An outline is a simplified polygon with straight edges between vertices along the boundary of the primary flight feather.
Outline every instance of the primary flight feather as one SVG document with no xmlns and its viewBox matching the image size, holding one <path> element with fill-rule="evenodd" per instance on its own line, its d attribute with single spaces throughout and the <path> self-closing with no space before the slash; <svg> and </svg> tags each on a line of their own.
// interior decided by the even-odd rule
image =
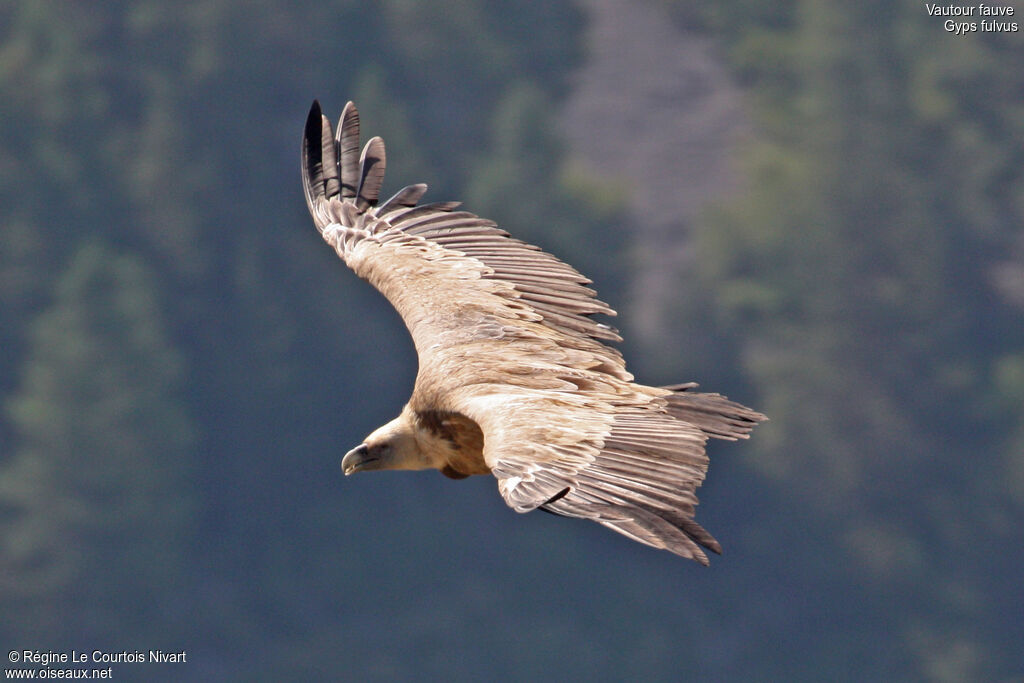
<svg viewBox="0 0 1024 683">
<path fill-rule="evenodd" d="M 379 200 L 386 162 L 384 142 L 375 136 L 359 153 L 359 116 L 352 101 L 344 107 L 336 134 L 315 101 L 307 119 L 302 150 L 302 174 L 306 200 L 316 227 L 345 263 L 387 297 L 409 329 L 419 357 L 419 369 L 411 397 L 399 416 L 375 431 L 342 459 L 343 472 L 390 469 L 436 469 L 453 478 L 489 473 L 495 475 L 501 495 L 519 513 L 539 508 L 559 515 L 590 519 L 638 541 L 707 564 L 704 548 L 721 553 L 720 544 L 694 520 L 696 494 L 709 465 L 704 446 L 708 437 L 743 439 L 764 416 L 718 394 L 694 392 L 695 384 L 655 387 L 635 383 L 619 352 L 606 343 L 621 340 L 614 329 L 591 318 L 593 314 L 615 315 L 575 269 L 536 247 L 514 239 L 490 221 L 464 211 L 451 202 L 417 205 L 427 186 L 409 185 L 381 204 Z"/>
</svg>

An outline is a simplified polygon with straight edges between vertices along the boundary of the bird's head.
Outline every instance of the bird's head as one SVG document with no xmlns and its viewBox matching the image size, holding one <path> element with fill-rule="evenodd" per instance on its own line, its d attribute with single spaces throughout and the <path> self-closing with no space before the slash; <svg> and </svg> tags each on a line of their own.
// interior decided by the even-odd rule
<svg viewBox="0 0 1024 683">
<path fill-rule="evenodd" d="M 410 470 L 434 467 L 424 456 L 419 447 L 412 422 L 404 410 L 402 415 L 379 428 L 366 437 L 363 443 L 350 451 L 344 457 L 341 464 L 345 476 L 363 470 Z"/>
</svg>

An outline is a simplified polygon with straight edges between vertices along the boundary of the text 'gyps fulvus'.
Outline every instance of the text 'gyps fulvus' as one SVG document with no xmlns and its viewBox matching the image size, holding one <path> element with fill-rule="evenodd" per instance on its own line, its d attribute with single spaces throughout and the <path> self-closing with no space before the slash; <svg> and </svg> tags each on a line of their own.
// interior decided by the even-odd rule
<svg viewBox="0 0 1024 683">
<path fill-rule="evenodd" d="M 386 296 L 408 326 L 418 354 L 419 368 L 411 398 L 398 417 L 372 433 L 341 461 L 345 473 L 386 469 L 436 469 L 453 478 L 492 473 L 502 496 L 519 513 L 539 508 L 560 515 L 593 520 L 635 540 L 708 564 L 702 547 L 721 553 L 720 544 L 694 520 L 697 488 L 706 474 L 706 438 L 743 439 L 764 416 L 717 394 L 694 392 L 694 384 L 657 388 L 634 383 L 620 353 L 605 342 L 621 340 L 615 330 L 590 318 L 591 314 L 616 314 L 586 286 L 590 282 L 572 267 L 533 246 L 514 239 L 490 221 L 456 209 L 458 203 L 417 204 L 427 185 L 408 185 L 382 204 L 377 204 L 385 169 L 385 148 L 382 139 L 373 137 L 359 154 L 359 114 L 351 101 L 344 108 L 336 135 L 315 101 L 306 123 L 301 159 L 305 196 L 316 227 L 347 265 Z"/>
</svg>

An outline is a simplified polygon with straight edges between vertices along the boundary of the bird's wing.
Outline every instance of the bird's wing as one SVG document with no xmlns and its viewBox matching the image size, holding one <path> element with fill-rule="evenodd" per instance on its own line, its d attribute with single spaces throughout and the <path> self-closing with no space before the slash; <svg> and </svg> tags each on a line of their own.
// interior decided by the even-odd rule
<svg viewBox="0 0 1024 683">
<path fill-rule="evenodd" d="M 320 233 L 352 270 L 380 290 L 398 311 L 414 339 L 422 369 L 437 370 L 456 347 L 464 357 L 500 340 L 507 351 L 510 343 L 536 352 L 535 367 L 519 369 L 528 376 L 541 370 L 545 360 L 630 382 L 620 353 L 603 342 L 621 340 L 614 328 L 591 319 L 592 314 L 616 315 L 587 285 L 591 282 L 573 268 L 534 246 L 512 238 L 491 221 L 456 209 L 457 202 L 417 205 L 427 186 L 409 185 L 381 204 L 378 199 L 385 166 L 385 149 L 381 138 L 371 138 L 359 156 L 359 118 L 351 101 L 344 109 L 337 136 L 315 102 L 307 120 L 303 149 L 303 181 L 308 206 Z"/>
<path fill-rule="evenodd" d="M 359 156 L 359 118 L 351 102 L 344 108 L 336 135 L 315 102 L 306 123 L 302 168 L 306 199 L 317 228 L 348 266 L 382 292 L 401 315 L 416 345 L 420 368 L 410 405 L 414 410 L 459 412 L 477 422 L 484 434 L 484 460 L 498 479 L 502 496 L 518 512 L 540 508 L 559 514 L 593 519 L 636 540 L 706 562 L 699 544 L 717 551 L 719 546 L 693 519 L 694 491 L 701 482 L 708 463 L 703 449 L 707 434 L 729 438 L 744 437 L 761 415 L 711 394 L 690 394 L 686 402 L 674 403 L 674 389 L 635 385 L 619 353 L 604 342 L 620 340 L 615 330 L 590 318 L 594 314 L 615 315 L 574 268 L 533 246 L 514 239 L 490 221 L 460 210 L 452 203 L 416 205 L 427 187 L 409 185 L 381 205 L 379 195 L 385 167 L 385 149 L 380 138 L 371 138 Z"/>
</svg>

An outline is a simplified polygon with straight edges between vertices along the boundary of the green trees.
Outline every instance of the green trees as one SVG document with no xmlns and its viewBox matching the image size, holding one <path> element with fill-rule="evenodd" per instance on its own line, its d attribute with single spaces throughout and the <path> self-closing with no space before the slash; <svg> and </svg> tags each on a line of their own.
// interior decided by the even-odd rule
<svg viewBox="0 0 1024 683">
<path fill-rule="evenodd" d="M 564 161 L 566 154 L 563 141 L 558 138 L 554 109 L 556 101 L 535 85 L 521 81 L 510 86 L 499 101 L 490 119 L 489 143 L 474 161 L 465 191 L 465 201 L 470 210 L 492 219 L 515 233 L 516 237 L 539 245 L 568 260 L 592 279 L 611 283 L 621 280 L 623 255 L 621 249 L 626 237 L 614 222 L 620 199 L 612 188 L 603 186 L 568 167 Z"/>
<path fill-rule="evenodd" d="M 465 197 L 461 190 L 490 138 L 490 117 L 512 82 L 551 76 L 541 98 L 549 101 L 576 54 L 576 10 L 559 3 L 503 10 L 467 1 L 457 24 L 417 4 L 298 3 L 243 7 L 233 2 L 72 4 L 51 1 L 1 8 L 0 83 L 4 124 L 0 129 L 0 320 L 0 560 L 3 578 L 1 634 L 11 642 L 44 638 L 63 648 L 76 631 L 120 647 L 156 647 L 155 637 L 174 637 L 185 614 L 197 632 L 222 634 L 231 656 L 297 622 L 295 596 L 324 606 L 337 598 L 337 575 L 351 563 L 338 488 L 336 451 L 363 431 L 375 410 L 392 411 L 407 389 L 382 383 L 388 371 L 413 361 L 403 329 L 366 319 L 382 303 L 340 267 L 309 226 L 298 182 L 297 136 L 312 96 L 337 109 L 346 97 L 358 99 L 370 134 L 384 134 L 392 148 L 388 185 L 430 180 L 433 200 Z M 355 330 L 384 342 L 347 349 L 338 331 Z M 325 569 L 297 587 L 291 569 L 312 564 Z M 303 624 L 313 632 L 334 616 Z M 155 613 L 174 601 L 173 617 Z M 344 399 L 370 386 L 358 402 Z"/>
<path fill-rule="evenodd" d="M 704 256 L 701 274 L 725 318 L 751 339 L 744 363 L 765 393 L 769 413 L 788 416 L 776 430 L 779 457 L 764 462 L 815 481 L 824 473 L 841 488 L 864 493 L 877 486 L 878 468 L 890 469 L 896 452 L 903 468 L 956 460 L 954 442 L 967 449 L 1000 450 L 1004 445 L 985 436 L 1005 432 L 1005 383 L 996 378 L 1011 368 L 1024 340 L 1019 307 L 993 285 L 993 271 L 1016 244 L 1023 215 L 1018 200 L 1024 188 L 1019 168 L 1024 122 L 1013 108 L 993 104 L 1020 86 L 1019 73 L 999 67 L 1018 56 L 1019 48 L 994 36 L 938 43 L 935 30 L 901 4 L 886 10 L 887 23 L 865 30 L 878 18 L 870 9 L 838 3 L 796 3 L 788 20 L 773 28 L 739 29 L 734 50 L 739 69 L 753 84 L 764 135 L 748 156 L 749 195 L 713 216 L 700 238 Z M 783 442 L 807 446 L 781 453 Z M 854 443 L 857 455 L 835 450 Z"/>
<path fill-rule="evenodd" d="M 143 636 L 164 607 L 165 592 L 185 589 L 188 577 L 187 547 L 197 502 L 192 488 L 194 429 L 180 395 L 184 361 L 168 340 L 153 276 L 137 258 L 92 244 L 81 249 L 56 285 L 53 304 L 36 319 L 29 335 L 29 349 L 19 388 L 5 405 L 19 447 L 0 467 L 0 562 L 8 624 L 37 639 L 58 642 L 76 633 L 88 633 L 95 638 Z"/>
<path fill-rule="evenodd" d="M 0 7 L 0 213 L 0 640 L 21 647 L 165 647 L 177 639 L 217 676 L 353 669 L 354 674 L 445 672 L 452 643 L 467 644 L 461 670 L 484 678 L 497 664 L 513 673 L 540 674 L 576 651 L 583 674 L 672 676 L 701 667 L 720 678 L 805 677 L 858 660 L 866 677 L 994 678 L 1019 660 L 1019 611 L 1020 519 L 1024 502 L 1024 241 L 1021 237 L 1024 157 L 1019 34 L 950 36 L 915 2 L 725 1 L 681 14 L 714 35 L 745 93 L 757 143 L 743 153 L 745 193 L 724 203 L 696 229 L 679 325 L 705 386 L 740 397 L 772 417 L 741 450 L 718 444 L 702 513 L 727 544 L 727 556 L 704 574 L 639 549 L 622 552 L 598 530 L 535 516 L 514 519 L 486 481 L 451 482 L 425 475 L 343 481 L 337 467 L 341 452 L 402 404 L 414 373 L 412 348 L 398 319 L 319 242 L 306 217 L 298 181 L 298 134 L 313 96 L 335 115 L 347 97 L 358 101 L 367 134 L 389 142 L 387 190 L 426 180 L 431 200 L 454 200 L 576 264 L 613 301 L 633 262 L 614 219 L 620 197 L 569 168 L 553 120 L 580 50 L 581 10 L 569 3 L 411 3 L 70 2 L 43 0 Z M 659 344 L 677 365 L 680 341 Z"/>
<path fill-rule="evenodd" d="M 737 73 L 750 86 L 760 141 L 745 155 L 749 191 L 711 216 L 698 236 L 698 281 L 740 350 L 736 358 L 762 398 L 758 406 L 774 419 L 747 452 L 752 466 L 782 482 L 822 524 L 840 528 L 830 552 L 849 558 L 855 571 L 905 599 L 896 636 L 918 655 L 923 675 L 994 676 L 992 642 L 961 627 L 1001 598 L 963 553 L 1000 545 L 1016 534 L 1006 526 L 1007 516 L 1020 516 L 1021 485 L 1020 444 L 1005 437 L 1021 429 L 1016 369 L 1024 343 L 1020 306 L 992 276 L 1019 246 L 1023 194 L 1024 118 L 1006 96 L 1024 86 L 1019 70 L 1005 68 L 1021 58 L 1020 40 L 984 34 L 953 38 L 916 3 L 741 3 L 715 7 L 735 20 L 720 25 Z M 988 559 L 990 568 L 1008 567 L 997 557 Z M 963 661 L 948 659 L 958 647 Z"/>
</svg>

